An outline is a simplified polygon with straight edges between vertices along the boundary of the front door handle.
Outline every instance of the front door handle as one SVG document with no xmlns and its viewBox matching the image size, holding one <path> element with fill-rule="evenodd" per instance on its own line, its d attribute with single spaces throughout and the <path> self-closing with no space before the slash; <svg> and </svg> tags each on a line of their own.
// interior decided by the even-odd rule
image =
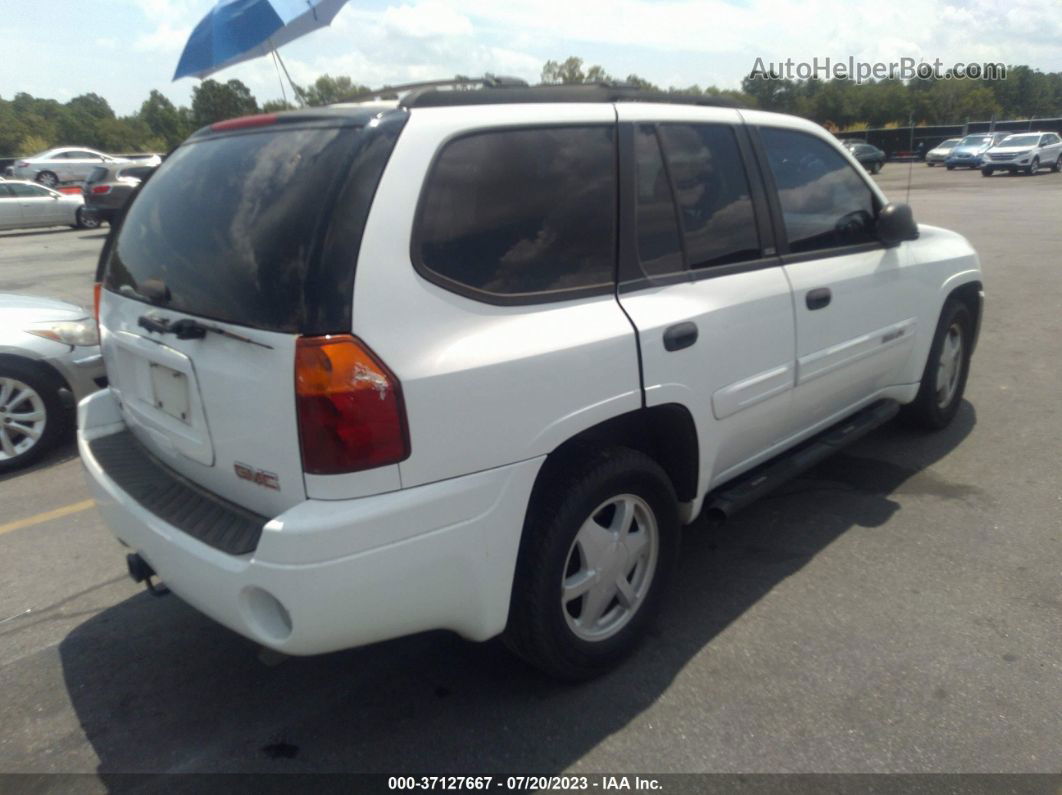
<svg viewBox="0 0 1062 795">
<path fill-rule="evenodd" d="M 698 335 L 698 328 L 694 322 L 683 322 L 670 327 L 664 332 L 663 341 L 665 349 L 670 352 L 686 348 L 692 346 L 697 341 Z"/>
<path fill-rule="evenodd" d="M 816 310 L 826 307 L 831 302 L 832 294 L 829 288 L 823 287 L 810 290 L 806 295 L 806 305 L 809 310 Z"/>
</svg>

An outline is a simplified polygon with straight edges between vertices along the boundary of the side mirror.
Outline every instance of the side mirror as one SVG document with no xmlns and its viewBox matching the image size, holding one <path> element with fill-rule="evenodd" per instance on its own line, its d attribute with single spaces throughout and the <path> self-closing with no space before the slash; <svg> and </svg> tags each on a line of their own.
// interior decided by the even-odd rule
<svg viewBox="0 0 1062 795">
<path fill-rule="evenodd" d="M 919 237 L 918 228 L 909 205 L 902 203 L 889 203 L 879 211 L 876 223 L 876 232 L 879 239 L 888 247 L 899 245 L 903 241 L 914 240 Z"/>
</svg>

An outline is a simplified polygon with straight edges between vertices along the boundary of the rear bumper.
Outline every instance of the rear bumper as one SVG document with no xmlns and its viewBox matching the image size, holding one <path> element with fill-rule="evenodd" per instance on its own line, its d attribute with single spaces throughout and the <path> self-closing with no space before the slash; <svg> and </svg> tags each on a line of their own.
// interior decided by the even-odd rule
<svg viewBox="0 0 1062 795">
<path fill-rule="evenodd" d="M 89 484 L 103 518 L 121 542 L 140 553 L 170 589 L 201 612 L 256 642 L 285 653 L 300 655 L 323 653 L 431 629 L 449 629 L 473 640 L 484 640 L 504 630 L 525 509 L 541 458 L 445 481 L 365 498 L 332 501 L 306 500 L 266 523 L 256 551 L 245 555 L 228 555 L 190 536 L 145 509 L 117 485 L 91 453 L 90 440 L 124 430 L 120 412 L 108 389 L 80 403 L 78 441 Z"/>
</svg>

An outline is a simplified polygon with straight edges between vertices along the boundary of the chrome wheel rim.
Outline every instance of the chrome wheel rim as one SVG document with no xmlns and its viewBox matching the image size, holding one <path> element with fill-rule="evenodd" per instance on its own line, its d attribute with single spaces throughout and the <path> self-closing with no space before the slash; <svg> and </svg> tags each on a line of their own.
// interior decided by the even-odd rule
<svg viewBox="0 0 1062 795">
<path fill-rule="evenodd" d="M 947 407 L 952 401 L 957 390 L 962 368 L 964 341 L 961 327 L 956 323 L 950 326 L 946 334 L 939 361 L 936 382 L 937 405 L 941 408 Z"/>
<path fill-rule="evenodd" d="M 605 501 L 595 509 L 581 526 L 569 550 L 561 583 L 561 608 L 569 629 L 579 638 L 586 641 L 599 642 L 614 636 L 627 625 L 642 605 L 651 588 L 659 554 L 659 529 L 654 513 L 646 502 L 636 495 L 622 494 Z"/>
<path fill-rule="evenodd" d="M 29 452 L 39 441 L 43 434 L 47 421 L 46 410 L 43 399 L 32 387 L 14 378 L 0 376 L 0 461 L 12 460 Z"/>
<path fill-rule="evenodd" d="M 54 175 L 48 174 L 42 174 L 37 177 L 38 183 L 46 186 L 52 188 L 58 183 L 58 179 Z"/>
<path fill-rule="evenodd" d="M 93 214 L 82 212 L 84 211 L 79 210 L 79 221 L 84 228 L 89 229 L 96 229 L 100 224 L 98 217 Z"/>
</svg>

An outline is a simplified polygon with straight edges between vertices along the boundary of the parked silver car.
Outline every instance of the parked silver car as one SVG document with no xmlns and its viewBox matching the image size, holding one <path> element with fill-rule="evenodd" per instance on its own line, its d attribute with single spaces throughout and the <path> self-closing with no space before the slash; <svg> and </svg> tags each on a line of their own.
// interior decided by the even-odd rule
<svg viewBox="0 0 1062 795">
<path fill-rule="evenodd" d="M 80 194 L 63 194 L 44 186 L 23 180 L 9 180 L 0 178 L 0 230 L 66 225 L 78 228 L 97 228 L 100 223 L 99 217 L 84 210 L 84 197 Z"/>
<path fill-rule="evenodd" d="M 926 153 L 925 158 L 926 165 L 930 167 L 943 163 L 951 152 L 960 142 L 962 138 L 951 138 L 943 141 Z"/>
<path fill-rule="evenodd" d="M 1005 170 L 1013 173 L 1019 171 L 1031 176 L 1041 168 L 1049 168 L 1056 172 L 1062 171 L 1062 138 L 1055 132 L 1033 132 L 1011 134 L 983 154 L 981 171 L 984 176 L 991 176 L 994 171 Z"/>
<path fill-rule="evenodd" d="M 0 293 L 0 472 L 28 465 L 45 453 L 73 429 L 73 409 L 77 401 L 106 384 L 95 319 L 85 310 L 75 305 L 50 299 Z"/>
<path fill-rule="evenodd" d="M 33 180 L 49 187 L 54 187 L 61 183 L 82 182 L 95 167 L 103 163 L 117 162 L 118 158 L 89 149 L 68 147 L 58 147 L 40 153 L 31 157 L 16 161 L 12 170 L 12 177 Z"/>
</svg>

